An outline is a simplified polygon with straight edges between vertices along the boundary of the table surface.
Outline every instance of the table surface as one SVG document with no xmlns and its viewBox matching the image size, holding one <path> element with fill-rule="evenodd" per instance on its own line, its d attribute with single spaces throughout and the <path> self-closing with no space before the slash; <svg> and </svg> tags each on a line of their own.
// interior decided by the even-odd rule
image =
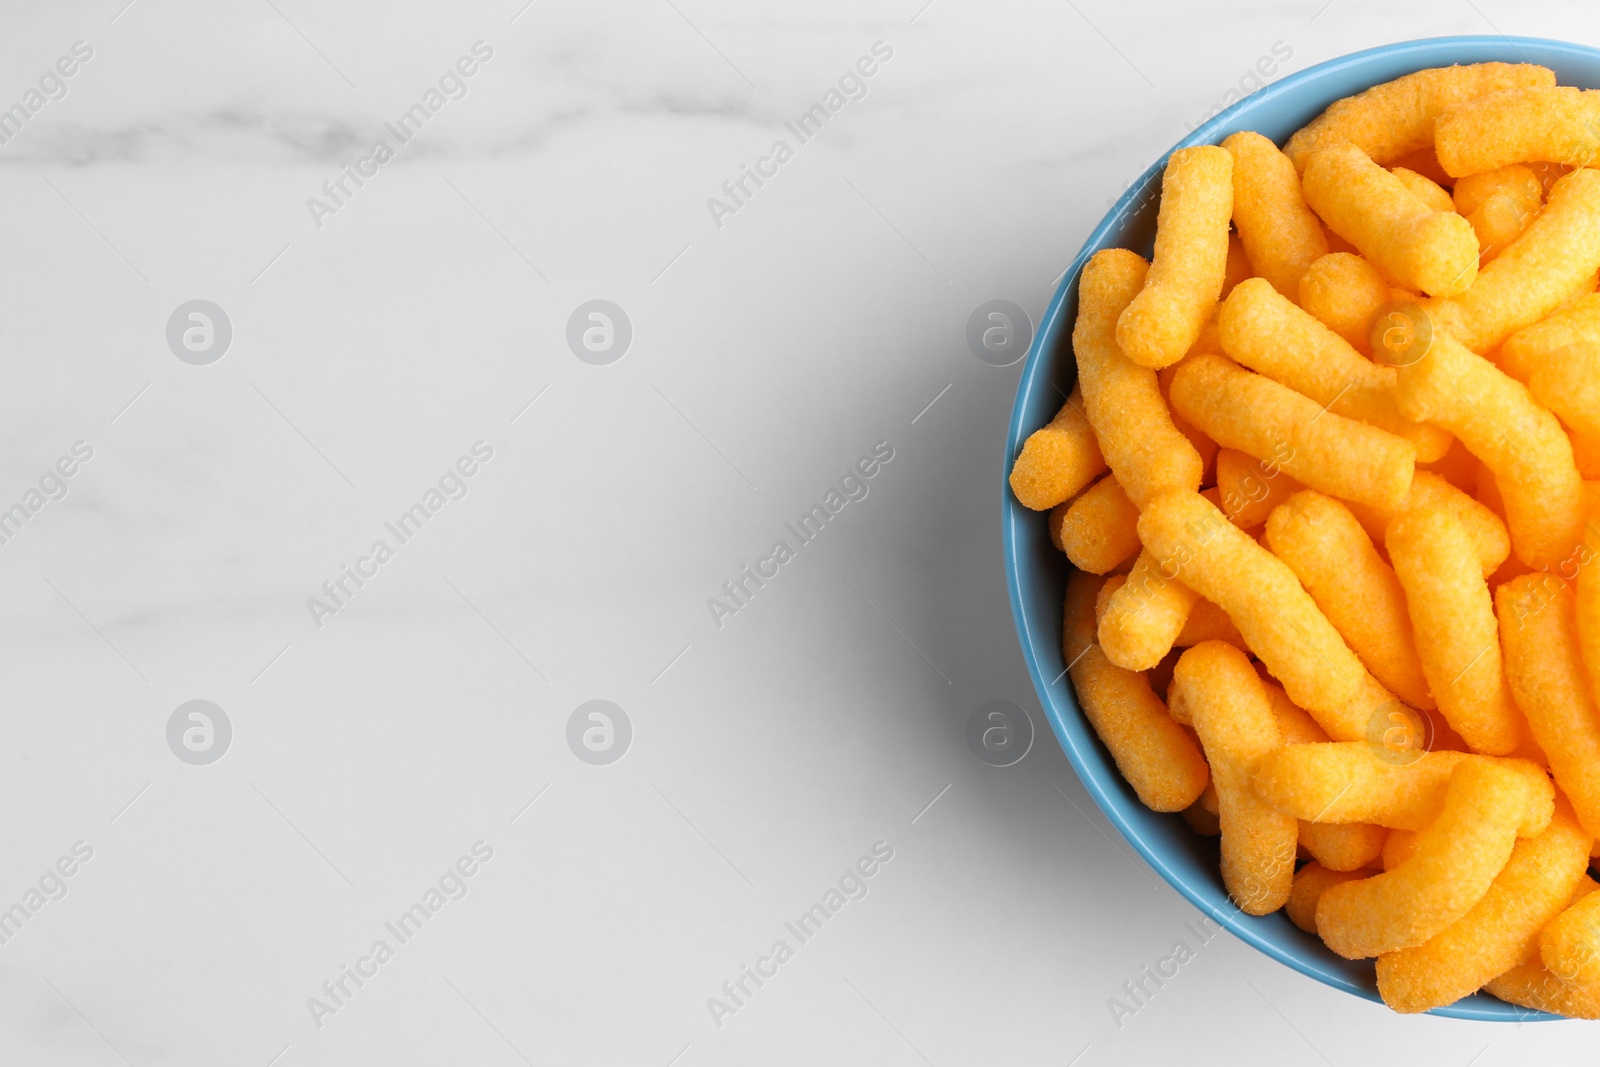
<svg viewBox="0 0 1600 1067">
<path fill-rule="evenodd" d="M 1020 369 L 976 359 L 965 332 L 980 304 L 1007 299 L 1037 319 L 1073 252 L 1122 188 L 1186 130 L 1244 91 L 1345 52 L 1410 37 L 1503 32 L 1600 43 L 1600 15 L 1581 3 L 1224 2 L 1216 5 L 873 0 L 780 6 L 711 0 L 421 4 L 107 0 L 10 10 L 0 48 L 4 191 L 0 488 L 0 586 L 4 717 L 0 930 L 0 1062 L 61 1065 L 972 1063 L 1515 1063 L 1596 1056 L 1588 1023 L 1498 1025 L 1398 1016 L 1297 975 L 1211 928 L 1108 827 L 1049 734 L 1021 661 L 1004 587 L 998 526 L 1004 429 Z M 974 709 L 998 699 L 1023 709 L 1037 736 L 1013 766 L 983 763 L 966 740 Z"/>
</svg>

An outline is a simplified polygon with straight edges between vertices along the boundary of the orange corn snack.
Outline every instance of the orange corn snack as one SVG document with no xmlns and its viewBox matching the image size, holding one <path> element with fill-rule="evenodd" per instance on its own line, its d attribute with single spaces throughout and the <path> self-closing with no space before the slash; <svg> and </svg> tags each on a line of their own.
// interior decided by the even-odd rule
<svg viewBox="0 0 1600 1067">
<path fill-rule="evenodd" d="M 1218 444 L 1275 464 L 1302 484 L 1339 497 L 1386 509 L 1398 506 L 1410 489 L 1416 455 L 1411 443 L 1377 427 L 1329 412 L 1311 399 L 1264 376 L 1247 371 L 1224 357 L 1205 355 L 1187 360 L 1172 379 L 1171 398 L 1174 409 Z"/>
<path fill-rule="evenodd" d="M 1430 711 L 1436 705 L 1423 671 L 1401 583 L 1349 509 L 1330 497 L 1308 490 L 1296 494 L 1272 513 L 1267 522 L 1267 547 L 1287 563 L 1341 636 L 1377 679 L 1408 705 Z"/>
<path fill-rule="evenodd" d="M 1455 210 L 1468 219 L 1479 239 L 1480 261 L 1488 262 L 1518 237 L 1543 205 L 1544 186 L 1531 168 L 1518 164 L 1509 166 L 1460 178 L 1455 187 L 1453 197 Z"/>
<path fill-rule="evenodd" d="M 1113 593 L 1099 619 L 1098 637 L 1106 656 L 1112 663 L 1129 670 L 1147 670 L 1153 668 L 1175 645 L 1200 597 L 1148 551 L 1141 551 L 1125 583 Z"/>
<path fill-rule="evenodd" d="M 1228 137 L 1221 146 L 1233 156 L 1233 220 L 1253 271 L 1286 297 L 1296 298 L 1301 277 L 1310 265 L 1328 252 L 1327 240 L 1319 221 L 1306 204 L 1294 164 L 1267 137 L 1243 130 Z"/>
<path fill-rule="evenodd" d="M 1434 145 L 1436 118 L 1447 109 L 1488 94 L 1513 88 L 1555 85 L 1555 73 L 1548 68 L 1528 64 L 1480 63 L 1422 70 L 1381 84 L 1338 101 L 1289 139 L 1284 151 L 1303 172 L 1308 157 L 1318 148 L 1340 142 L 1354 143 L 1379 163 L 1389 164 Z"/>
<path fill-rule="evenodd" d="M 1082 570 L 1097 574 L 1108 573 L 1135 556 L 1140 549 L 1136 528 L 1138 512 L 1113 475 L 1107 475 L 1071 503 L 1064 516 L 1060 538 L 1062 548 L 1073 564 Z"/>
<path fill-rule="evenodd" d="M 1076 387 L 1050 424 L 1029 436 L 1015 462 L 1009 480 L 1017 499 L 1031 510 L 1047 510 L 1071 498 L 1107 469 L 1093 430 L 1084 411 L 1081 388 Z"/>
<path fill-rule="evenodd" d="M 1304 191 L 1307 202 L 1328 227 L 1355 246 L 1361 254 L 1402 287 L 1438 296 L 1452 296 L 1465 292 L 1477 277 L 1478 241 L 1470 223 L 1452 210 L 1439 210 L 1418 199 L 1402 180 L 1384 169 L 1353 144 L 1343 143 L 1324 147 L 1310 156 L 1304 169 Z"/>
<path fill-rule="evenodd" d="M 1289 568 L 1228 521 L 1216 507 L 1195 493 L 1172 493 L 1152 501 L 1140 515 L 1139 533 L 1150 554 L 1192 589 L 1227 612 L 1252 651 L 1264 661 L 1295 703 L 1311 712 L 1334 737 L 1341 735 L 1319 716 L 1342 708 L 1358 694 L 1366 670 L 1304 591 Z"/>
<path fill-rule="evenodd" d="M 1172 686 L 1180 692 L 1211 767 L 1218 798 L 1223 881 L 1236 904 L 1248 914 L 1263 915 L 1282 907 L 1289 897 L 1293 877 L 1298 827 L 1295 820 L 1269 807 L 1250 789 L 1250 770 L 1261 756 L 1281 746 L 1280 734 L 1267 697 L 1245 654 L 1225 642 L 1205 642 L 1186 651 L 1176 665 Z"/>
<path fill-rule="evenodd" d="M 1562 803 L 1543 834 L 1517 842 L 1508 861 L 1481 898 L 1466 914 L 1420 945 L 1379 956 L 1376 965 L 1377 987 L 1386 1004 L 1398 1012 L 1415 1013 L 1446 1005 L 1468 995 L 1523 960 L 1538 941 L 1540 930 L 1563 910 L 1588 865 L 1588 851 L 1593 840 Z"/>
<path fill-rule="evenodd" d="M 1396 369 L 1366 359 L 1340 336 L 1257 278 L 1241 284 L 1224 303 L 1218 317 L 1219 338 L 1225 354 L 1239 364 L 1264 375 L 1318 402 L 1337 414 L 1378 426 L 1413 443 L 1418 462 L 1436 461 L 1447 453 L 1453 438 L 1438 427 L 1419 424 L 1401 415 L 1398 405 Z"/>
<path fill-rule="evenodd" d="M 1517 331 L 1536 323 L 1569 300 L 1600 268 L 1600 171 L 1582 168 L 1559 179 L 1552 188 L 1546 206 L 1498 256 L 1483 266 L 1469 289 L 1449 299 L 1430 302 L 1429 315 L 1433 321 L 1434 335 L 1448 331 L 1473 352 L 1488 353 Z"/>
<path fill-rule="evenodd" d="M 1425 358 L 1399 369 L 1400 410 L 1409 417 L 1445 426 L 1492 470 L 1504 502 L 1513 551 L 1528 567 L 1552 566 L 1567 557 L 1577 540 L 1582 521 L 1582 489 L 1570 443 L 1553 415 L 1533 400 L 1526 387 L 1446 335 L 1436 334 Z"/>
<path fill-rule="evenodd" d="M 1568 306 L 1510 336 L 1499 349 L 1498 362 L 1507 374 L 1525 382 L 1535 369 L 1550 362 L 1568 359 L 1573 352 L 1586 352 L 1600 349 L 1600 294 L 1589 293 L 1584 295 Z"/>
<path fill-rule="evenodd" d="M 1596 162 L 1600 154 L 1600 92 L 1581 90 L 1573 87 L 1548 85 L 1510 89 L 1456 105 L 1438 115 L 1435 132 L 1437 157 L 1446 171 L 1455 176 L 1475 174 L 1519 163 L 1541 161 L 1583 166 Z"/>
<path fill-rule="evenodd" d="M 1574 594 L 1566 584 L 1544 572 L 1517 577 L 1498 588 L 1495 596 L 1511 689 L 1535 740 L 1547 756 L 1557 783 L 1572 803 L 1583 826 L 1600 829 L 1600 712 L 1593 698 L 1580 647 Z"/>
<path fill-rule="evenodd" d="M 1391 299 L 1389 284 L 1380 272 L 1357 253 L 1331 252 L 1310 265 L 1301 277 L 1297 297 L 1299 305 L 1364 355 L 1371 354 L 1370 337 L 1374 315 Z"/>
<path fill-rule="evenodd" d="M 1525 812 L 1536 802 L 1526 778 L 1494 761 L 1465 759 L 1456 766 L 1444 806 L 1436 820 L 1420 834 L 1414 855 L 1392 870 L 1329 888 L 1318 903 L 1316 925 L 1329 948 L 1348 959 L 1360 959 L 1421 945 L 1463 917 L 1481 899 L 1509 859 Z"/>
<path fill-rule="evenodd" d="M 1365 741 L 1288 744 L 1262 761 L 1253 780 L 1258 793 L 1277 809 L 1309 821 L 1340 823 L 1367 823 L 1399 830 L 1422 831 L 1439 818 L 1447 798 L 1450 776 L 1464 759 L 1490 759 L 1448 749 L 1396 754 L 1375 743 Z M 1528 760 L 1495 758 L 1491 762 L 1525 778 L 1529 789 L 1536 791 L 1549 782 L 1542 768 Z M 1515 829 L 1519 837 L 1541 832 L 1550 817 L 1548 808 L 1533 808 Z"/>
<path fill-rule="evenodd" d="M 1076 571 L 1069 580 L 1064 619 L 1064 652 L 1079 702 L 1096 733 L 1110 751 L 1119 770 L 1147 806 L 1158 811 L 1179 812 L 1196 802 L 1209 777 L 1206 762 L 1191 738 L 1169 715 L 1142 675 L 1111 665 L 1095 643 L 1094 606 L 1102 579 Z"/>
<path fill-rule="evenodd" d="M 1451 192 L 1437 183 L 1421 174 L 1403 167 L 1396 166 L 1388 169 L 1414 197 L 1434 211 L 1456 211 Z"/>
<path fill-rule="evenodd" d="M 1305 865 L 1295 874 L 1289 899 L 1286 904 L 1285 909 L 1292 922 L 1302 930 L 1314 934 L 1318 933 L 1315 921 L 1316 907 L 1323 893 L 1331 886 L 1364 877 L 1360 870 L 1338 871 L 1327 869 L 1320 862 L 1313 860 Z"/>
<path fill-rule="evenodd" d="M 1142 258 L 1126 250 L 1112 249 L 1099 252 L 1085 266 L 1080 278 L 1079 313 L 1072 333 L 1086 410 L 1108 464 L 1131 501 L 1137 506 L 1162 492 L 1199 486 L 1203 464 L 1192 443 L 1175 427 L 1153 370 L 1133 363 L 1121 351 L 1115 337 L 1117 319 L 1145 282 L 1147 268 Z"/>
<path fill-rule="evenodd" d="M 1219 503 L 1231 521 L 1242 529 L 1250 529 L 1261 525 L 1278 505 L 1303 487 L 1275 466 L 1233 449 L 1220 449 L 1217 456 L 1216 474 Z"/>
<path fill-rule="evenodd" d="M 1153 259 L 1145 286 L 1119 316 L 1114 337 L 1128 358 L 1147 368 L 1160 368 L 1175 362 L 1188 352 L 1221 294 L 1226 272 L 1229 224 L 1233 211 L 1232 157 L 1223 147 L 1201 146 L 1176 150 L 1169 159 L 1164 172 Z"/>
<path fill-rule="evenodd" d="M 1439 710 L 1452 727 L 1475 751 L 1504 756 L 1518 750 L 1523 740 L 1522 724 L 1505 680 L 1498 625 L 1490 593 L 1481 575 L 1477 556 L 1462 524 L 1444 509 L 1408 511 L 1389 525 L 1385 540 L 1395 573 L 1403 589 L 1423 671 Z"/>
</svg>

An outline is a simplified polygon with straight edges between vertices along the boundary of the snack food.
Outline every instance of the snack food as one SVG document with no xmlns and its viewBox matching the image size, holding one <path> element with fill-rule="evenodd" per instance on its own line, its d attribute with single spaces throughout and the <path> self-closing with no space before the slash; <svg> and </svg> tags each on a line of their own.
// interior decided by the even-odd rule
<svg viewBox="0 0 1600 1067">
<path fill-rule="evenodd" d="M 1489 589 L 1480 572 L 1476 555 L 1463 525 L 1444 508 L 1410 510 L 1389 525 L 1385 542 L 1410 615 L 1422 669 L 1434 698 L 1448 723 L 1475 751 L 1498 755 L 1510 755 L 1522 744 L 1522 721 L 1505 680 L 1498 627 Z"/>
<path fill-rule="evenodd" d="M 1316 859 L 1304 864 L 1295 874 L 1290 896 L 1284 909 L 1296 926 L 1309 933 L 1317 934 L 1315 918 L 1316 907 L 1323 893 L 1331 886 L 1367 876 L 1361 871 L 1335 871 L 1325 868 Z"/>
<path fill-rule="evenodd" d="M 1548 68 L 1494 62 L 1418 72 L 1336 103 L 1280 148 L 1254 132 L 1174 153 L 1166 165 L 1152 264 L 1120 248 L 1096 253 L 1081 275 L 1074 341 L 1083 403 L 1028 440 L 1012 476 L 1020 502 L 1050 513 L 1051 536 L 1084 571 L 1069 579 L 1063 649 L 1083 711 L 1142 800 L 1219 840 L 1223 884 L 1242 911 L 1257 916 L 1285 906 L 1292 921 L 1349 959 L 1374 958 L 1379 992 L 1399 1012 L 1427 1011 L 1481 989 L 1523 1005 L 1600 1018 L 1600 911 L 1587 870 L 1600 830 L 1600 312 L 1600 95 L 1559 87 Z"/>
<path fill-rule="evenodd" d="M 1446 189 L 1440 184 L 1422 174 L 1402 166 L 1396 166 L 1387 169 L 1414 197 L 1436 212 L 1454 213 L 1456 211 L 1451 191 Z"/>
<path fill-rule="evenodd" d="M 1384 429 L 1412 443 L 1418 463 L 1436 461 L 1446 455 L 1453 438 L 1439 427 L 1417 423 L 1401 414 L 1397 397 L 1398 375 L 1395 369 L 1366 359 L 1339 335 L 1258 278 L 1241 282 L 1223 303 L 1218 316 L 1218 337 L 1224 353 L 1234 361 L 1312 399 L 1331 412 Z"/>
<path fill-rule="evenodd" d="M 1354 144 L 1333 143 L 1311 154 L 1303 171 L 1306 200 L 1327 225 L 1403 288 L 1438 296 L 1453 296 L 1467 291 L 1477 276 L 1478 242 L 1470 223 L 1452 211 L 1439 210 L 1418 197 L 1402 179 L 1385 170 Z"/>
<path fill-rule="evenodd" d="M 1169 574 L 1155 556 L 1147 550 L 1140 552 L 1127 579 L 1111 596 L 1098 624 L 1098 640 L 1110 661 L 1128 670 L 1148 670 L 1153 668 L 1174 646 L 1199 598 L 1198 594 Z"/>
<path fill-rule="evenodd" d="M 1178 660 L 1171 685 L 1183 702 L 1208 760 L 1217 794 L 1223 878 L 1231 897 L 1246 914 L 1263 915 L 1279 909 L 1288 899 L 1293 878 L 1298 828 L 1296 820 L 1261 800 L 1250 786 L 1249 775 L 1257 758 L 1281 746 L 1281 737 L 1273 711 L 1260 681 L 1245 654 L 1228 643 L 1206 642 L 1187 650 Z"/>
<path fill-rule="evenodd" d="M 1211 504 L 1196 493 L 1175 492 L 1153 500 L 1141 513 L 1138 529 L 1147 550 L 1186 585 L 1227 612 L 1254 653 L 1259 656 L 1297 704 L 1316 715 L 1338 712 L 1356 695 L 1364 669 L 1294 577 L 1293 572 L 1246 533 L 1237 529 Z M 1333 736 L 1345 732 L 1331 727 L 1345 725 L 1318 720 Z"/>
<path fill-rule="evenodd" d="M 1155 248 L 1147 283 L 1120 314 L 1116 326 L 1116 343 L 1130 360 L 1148 368 L 1161 368 L 1176 362 L 1193 346 L 1223 289 L 1228 255 L 1227 222 L 1233 212 L 1232 157 L 1225 149 L 1209 146 L 1176 150 L 1170 157 L 1163 175 L 1162 196 Z"/>
<path fill-rule="evenodd" d="M 1370 355 L 1371 327 L 1375 313 L 1391 299 L 1391 289 L 1381 272 L 1357 254 L 1346 252 L 1331 252 L 1310 265 L 1300 279 L 1297 295 L 1299 306 L 1342 337 L 1355 349 L 1365 355 Z"/>
<path fill-rule="evenodd" d="M 1095 574 L 1108 573 L 1136 555 L 1140 549 L 1136 528 L 1138 512 L 1114 476 L 1108 474 L 1076 498 L 1064 511 L 1059 533 L 1060 546 L 1071 562 L 1080 569 Z"/>
<path fill-rule="evenodd" d="M 1548 756 L 1551 772 L 1593 837 L 1600 826 L 1600 721 L 1580 652 L 1574 598 L 1570 588 L 1545 572 L 1512 578 L 1495 592 L 1510 684 L 1538 745 Z"/>
<path fill-rule="evenodd" d="M 1131 360 L 1116 341 L 1121 316 L 1142 289 L 1149 269 L 1142 258 L 1126 250 L 1112 249 L 1097 253 L 1082 270 L 1079 313 L 1073 334 L 1086 412 L 1108 465 L 1134 505 L 1142 507 L 1150 498 L 1172 489 L 1198 489 L 1204 466 L 1194 446 L 1174 425 L 1154 371 Z"/>
<path fill-rule="evenodd" d="M 1219 449 L 1216 459 L 1217 502 L 1232 522 L 1242 529 L 1249 530 L 1262 525 L 1278 505 L 1302 488 L 1297 481 L 1282 471 L 1276 463 L 1262 461 L 1233 449 Z"/>
<path fill-rule="evenodd" d="M 1448 109 L 1499 91 L 1525 87 L 1554 86 L 1556 78 L 1550 69 L 1530 64 L 1481 63 L 1421 70 L 1372 87 L 1356 95 L 1336 101 L 1308 125 L 1290 137 L 1283 150 L 1303 172 L 1308 155 L 1323 145 L 1347 141 L 1360 147 L 1375 160 L 1388 166 L 1413 153 L 1434 148 L 1434 124 L 1439 115 Z"/>
<path fill-rule="evenodd" d="M 1099 736 L 1111 750 L 1119 768 L 1147 806 L 1159 811 L 1181 811 L 1196 801 L 1208 782 L 1209 771 L 1194 740 L 1171 718 L 1143 675 L 1114 666 L 1105 657 L 1094 641 L 1094 607 L 1102 580 L 1079 571 L 1070 584 L 1064 612 L 1065 645 L 1070 651 L 1072 681 Z"/>
<path fill-rule="evenodd" d="M 1537 794 L 1525 776 L 1497 763 L 1467 758 L 1453 769 L 1443 808 L 1427 828 L 1419 832 L 1414 853 L 1401 864 L 1373 877 L 1332 887 L 1320 899 L 1315 916 L 1319 933 L 1333 951 L 1352 959 L 1376 956 L 1423 944 L 1461 918 L 1480 901 L 1507 862 L 1527 813 L 1550 798 Z"/>
<path fill-rule="evenodd" d="M 1591 894 L 1583 893 L 1575 900 L 1569 900 L 1564 910 L 1547 924 L 1539 935 L 1539 957 L 1551 971 L 1565 980 L 1585 984 L 1600 983 L 1600 898 L 1591 899 Z"/>
<path fill-rule="evenodd" d="M 1472 174 L 1457 181 L 1453 190 L 1453 209 L 1468 219 L 1479 239 L 1481 262 L 1487 262 L 1515 240 L 1542 206 L 1545 188 L 1539 177 L 1531 168 L 1521 164 L 1513 164 L 1496 170 Z"/>
<path fill-rule="evenodd" d="M 1447 798 L 1450 776 L 1460 763 L 1474 754 L 1449 750 L 1393 750 L 1385 746 L 1361 741 L 1289 744 L 1260 761 L 1254 779 L 1257 792 L 1281 810 L 1303 819 L 1334 823 L 1368 823 L 1406 831 L 1423 831 L 1437 819 Z M 1497 764 L 1528 778 L 1533 786 L 1546 776 L 1543 768 L 1530 760 L 1506 759 Z M 1549 815 L 1541 809 L 1530 811 L 1517 831 L 1524 836 L 1532 834 Z"/>
<path fill-rule="evenodd" d="M 1553 413 L 1538 404 L 1522 385 L 1448 335 L 1436 335 L 1424 358 L 1399 369 L 1399 399 L 1401 411 L 1410 417 L 1446 426 L 1493 471 L 1503 502 L 1513 550 L 1522 563 L 1535 568 L 1552 566 L 1562 561 L 1576 544 L 1583 518 L 1582 481 L 1575 464 L 1571 444 Z"/>
<path fill-rule="evenodd" d="M 1318 219 L 1307 206 L 1293 162 L 1268 139 L 1254 132 L 1242 131 L 1227 138 L 1222 145 L 1233 156 L 1233 219 L 1250 268 L 1286 297 L 1297 295 L 1301 278 L 1310 265 L 1328 252 L 1327 238 Z"/>
<path fill-rule="evenodd" d="M 1435 143 L 1438 159 L 1447 173 L 1460 177 L 1525 162 L 1550 162 L 1581 166 L 1593 163 L 1600 154 L 1600 142 L 1595 131 L 1600 128 L 1600 92 L 1554 85 L 1510 89 L 1461 103 L 1441 113 L 1435 125 Z"/>
<path fill-rule="evenodd" d="M 1479 354 L 1490 352 L 1511 334 L 1536 323 L 1563 305 L 1600 267 L 1600 172 L 1586 168 L 1571 172 L 1554 182 L 1546 205 L 1499 255 L 1483 267 L 1469 289 L 1451 298 L 1430 302 L 1427 309 L 1437 334 L 1439 328 L 1454 335 L 1464 346 Z"/>
<path fill-rule="evenodd" d="M 1010 485 L 1018 500 L 1031 509 L 1048 510 L 1068 500 L 1107 469 L 1093 429 L 1085 413 L 1082 392 L 1080 386 L 1075 388 L 1050 424 L 1031 434 L 1010 473 Z"/>
<path fill-rule="evenodd" d="M 1187 359 L 1172 378 L 1171 404 L 1184 419 L 1225 448 L 1234 448 L 1265 462 L 1275 463 L 1297 481 L 1339 497 L 1381 508 L 1396 508 L 1410 488 L 1416 453 L 1410 442 L 1376 426 L 1332 413 L 1313 399 L 1263 375 L 1251 373 L 1223 356 L 1201 355 Z"/>
<path fill-rule="evenodd" d="M 1377 679 L 1410 706 L 1427 710 L 1437 706 L 1424 674 L 1403 587 L 1393 568 L 1381 558 L 1371 539 L 1348 509 L 1332 498 L 1308 489 L 1292 496 L 1267 519 L 1267 548 L 1287 563 L 1335 628 Z"/>
<path fill-rule="evenodd" d="M 1510 857 L 1481 898 L 1461 918 L 1421 944 L 1380 956 L 1376 964 L 1377 985 L 1385 1001 L 1398 1012 L 1418 1012 L 1445 1005 L 1473 992 L 1517 964 L 1562 910 L 1588 865 L 1588 852 L 1593 839 L 1562 805 L 1543 834 L 1517 842 Z"/>
</svg>

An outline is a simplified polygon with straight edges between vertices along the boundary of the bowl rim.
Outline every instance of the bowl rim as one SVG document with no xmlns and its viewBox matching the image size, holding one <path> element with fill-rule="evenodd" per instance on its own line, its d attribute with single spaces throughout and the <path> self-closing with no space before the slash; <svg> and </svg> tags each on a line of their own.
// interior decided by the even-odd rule
<svg viewBox="0 0 1600 1067">
<path fill-rule="evenodd" d="M 1084 718 L 1068 679 L 1058 694 L 1045 678 L 1034 649 L 1034 634 L 1025 613 L 1016 539 L 1022 521 L 1043 522 L 1043 513 L 1026 509 L 1016 500 L 1009 487 L 1010 467 L 1028 433 L 1038 426 L 1024 425 L 1024 415 L 1034 390 L 1051 387 L 1051 351 L 1070 351 L 1070 340 L 1063 344 L 1064 309 L 1088 258 L 1103 247 L 1112 247 L 1108 239 L 1141 204 L 1146 188 L 1159 177 L 1171 152 L 1184 147 L 1215 143 L 1219 131 L 1247 128 L 1235 125 L 1240 116 L 1329 76 L 1361 68 L 1376 59 L 1417 58 L 1415 70 L 1466 62 L 1513 61 L 1502 54 L 1508 49 L 1520 55 L 1520 45 L 1541 51 L 1545 63 L 1560 52 L 1590 62 L 1600 62 L 1600 48 L 1560 40 L 1495 34 L 1434 37 L 1385 44 L 1326 60 L 1258 89 L 1204 121 L 1166 150 L 1126 189 L 1086 238 L 1059 282 L 1036 331 L 1023 365 L 1008 425 L 1002 473 L 1002 538 L 1008 591 L 1014 624 L 1035 693 L 1058 741 L 1089 795 L 1118 832 L 1161 877 L 1200 911 L 1236 937 L 1280 963 L 1336 989 L 1382 1004 L 1375 988 L 1362 985 L 1308 957 L 1296 954 L 1255 929 L 1237 909 L 1215 907 L 1124 818 L 1111 799 L 1103 774 L 1118 776 L 1113 764 L 1096 751 L 1101 744 Z M 1479 1021 L 1516 1022 L 1563 1019 L 1559 1015 L 1522 1008 L 1480 992 L 1426 1014 Z"/>
</svg>

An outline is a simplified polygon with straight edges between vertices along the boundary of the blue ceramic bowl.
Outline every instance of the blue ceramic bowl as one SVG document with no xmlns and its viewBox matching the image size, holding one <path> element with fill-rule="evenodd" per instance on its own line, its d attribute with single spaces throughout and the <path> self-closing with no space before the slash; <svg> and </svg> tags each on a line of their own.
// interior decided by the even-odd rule
<svg viewBox="0 0 1600 1067">
<path fill-rule="evenodd" d="M 1008 583 L 1015 624 L 1035 689 L 1064 751 L 1097 804 L 1131 844 L 1174 888 L 1232 933 L 1273 958 L 1328 985 L 1374 1001 L 1378 1000 L 1372 962 L 1345 960 L 1296 927 L 1281 912 L 1265 917 L 1246 916 L 1232 905 L 1221 882 L 1215 840 L 1196 836 L 1178 815 L 1154 813 L 1141 804 L 1082 715 L 1066 676 L 1061 637 L 1063 594 L 1069 564 L 1049 540 L 1044 516 L 1019 505 L 1002 477 L 1002 526 Z M 1524 38 L 1466 36 L 1429 39 L 1382 46 L 1323 63 L 1263 88 L 1204 123 L 1173 148 L 1217 143 L 1238 130 L 1255 130 L 1281 143 L 1335 100 L 1418 69 L 1484 61 L 1529 62 L 1553 68 L 1560 83 L 1600 88 L 1600 50 L 1563 42 Z M 1089 236 L 1050 302 L 1024 367 L 1008 430 L 1006 472 L 1028 434 L 1049 422 L 1072 387 L 1076 373 L 1070 342 L 1080 271 L 1091 254 L 1108 247 L 1126 247 L 1150 255 L 1164 155 L 1123 196 Z M 1480 992 L 1432 1014 L 1479 1020 L 1519 1021 L 1556 1016 L 1526 1011 Z"/>
</svg>

